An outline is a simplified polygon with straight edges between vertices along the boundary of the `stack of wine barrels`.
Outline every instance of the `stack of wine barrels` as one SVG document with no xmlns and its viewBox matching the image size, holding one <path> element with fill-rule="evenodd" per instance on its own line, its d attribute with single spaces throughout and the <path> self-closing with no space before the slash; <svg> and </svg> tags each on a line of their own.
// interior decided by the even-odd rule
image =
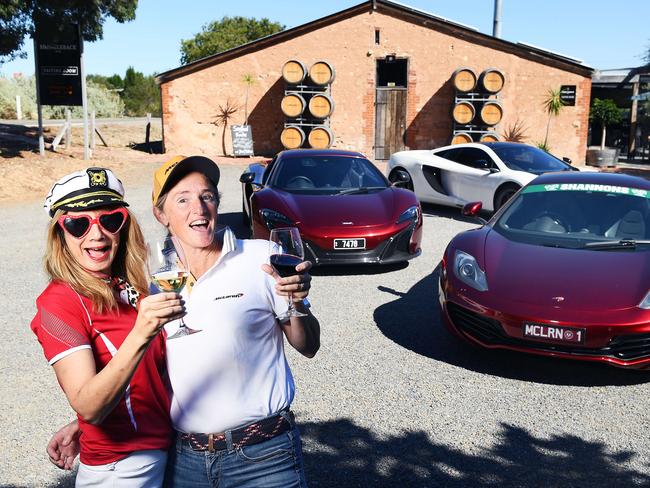
<svg viewBox="0 0 650 488">
<path fill-rule="evenodd" d="M 299 60 L 288 60 L 282 68 L 282 76 L 286 83 L 285 94 L 281 102 L 281 109 L 286 118 L 285 127 L 281 134 L 281 142 L 286 149 L 296 149 L 302 147 L 307 143 L 309 147 L 321 149 L 330 147 L 333 141 L 333 134 L 329 126 L 329 118 L 334 109 L 334 102 L 331 96 L 331 85 L 335 78 L 335 70 L 327 61 L 317 61 L 309 69 Z"/>
<path fill-rule="evenodd" d="M 495 128 L 503 117 L 503 108 L 500 102 L 498 93 L 503 89 L 505 82 L 505 76 L 501 71 L 495 68 L 488 68 L 478 75 L 471 68 L 463 67 L 456 70 L 451 78 L 456 92 L 455 101 L 452 111 L 452 116 L 454 124 L 453 134 L 451 143 L 455 144 L 480 141 L 485 142 L 492 142 L 500 140 Z"/>
</svg>

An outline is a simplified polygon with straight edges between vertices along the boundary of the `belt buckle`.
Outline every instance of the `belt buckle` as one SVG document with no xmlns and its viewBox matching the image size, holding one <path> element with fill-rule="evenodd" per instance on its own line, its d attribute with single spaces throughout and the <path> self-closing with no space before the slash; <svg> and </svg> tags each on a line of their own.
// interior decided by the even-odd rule
<svg viewBox="0 0 650 488">
<path fill-rule="evenodd" d="M 211 433 L 209 434 L 208 435 L 208 450 L 210 453 L 214 453 L 214 435 L 215 434 Z"/>
</svg>

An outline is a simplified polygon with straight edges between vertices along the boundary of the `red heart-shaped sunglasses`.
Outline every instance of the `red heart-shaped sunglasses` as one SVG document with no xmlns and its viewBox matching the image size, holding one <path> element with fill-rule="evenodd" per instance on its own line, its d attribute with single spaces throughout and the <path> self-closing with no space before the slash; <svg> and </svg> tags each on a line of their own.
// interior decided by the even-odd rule
<svg viewBox="0 0 650 488">
<path fill-rule="evenodd" d="M 119 232 L 125 223 L 128 217 L 128 211 L 122 207 L 117 209 L 100 213 L 94 217 L 85 214 L 71 215 L 66 214 L 59 217 L 58 222 L 61 228 L 68 232 L 72 236 L 79 239 L 83 238 L 89 231 L 93 224 L 98 224 L 101 229 L 111 234 L 115 234 Z"/>
</svg>

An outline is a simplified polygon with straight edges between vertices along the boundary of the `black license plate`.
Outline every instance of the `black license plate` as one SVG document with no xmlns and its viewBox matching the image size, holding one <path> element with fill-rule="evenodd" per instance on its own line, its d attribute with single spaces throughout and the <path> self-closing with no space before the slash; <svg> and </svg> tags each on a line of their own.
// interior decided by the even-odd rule
<svg viewBox="0 0 650 488">
<path fill-rule="evenodd" d="M 548 341 L 575 344 L 584 344 L 586 339 L 586 329 L 582 328 L 565 327 L 546 324 L 530 323 L 524 323 L 523 333 L 524 337 Z"/>
<path fill-rule="evenodd" d="M 351 239 L 334 239 L 334 250 L 362 250 L 366 248 L 366 242 L 365 238 L 355 238 Z"/>
</svg>

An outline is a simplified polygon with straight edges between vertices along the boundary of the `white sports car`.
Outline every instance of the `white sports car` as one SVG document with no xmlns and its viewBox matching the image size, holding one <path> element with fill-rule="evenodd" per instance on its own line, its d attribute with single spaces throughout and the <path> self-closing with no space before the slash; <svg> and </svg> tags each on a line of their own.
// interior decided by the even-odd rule
<svg viewBox="0 0 650 488">
<path fill-rule="evenodd" d="M 447 146 L 431 150 L 417 150 L 396 152 L 391 156 L 386 170 L 389 180 L 415 192 L 418 199 L 423 202 L 460 207 L 471 201 L 481 201 L 485 210 L 496 211 L 522 187 L 542 173 L 557 171 L 577 171 L 567 159 L 563 161 L 536 147 L 525 144 L 508 142 L 493 142 L 489 143 L 470 143 Z"/>
</svg>

